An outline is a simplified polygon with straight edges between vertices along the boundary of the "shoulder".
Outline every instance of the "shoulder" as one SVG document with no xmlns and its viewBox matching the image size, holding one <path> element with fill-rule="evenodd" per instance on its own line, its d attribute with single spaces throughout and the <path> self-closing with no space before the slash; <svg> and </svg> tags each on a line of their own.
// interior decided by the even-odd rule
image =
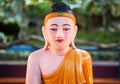
<svg viewBox="0 0 120 84">
<path fill-rule="evenodd" d="M 85 50 L 80 49 L 76 49 L 77 53 L 79 53 L 81 58 L 84 60 L 91 59 L 91 56 L 89 52 Z"/>
<path fill-rule="evenodd" d="M 39 56 L 41 54 L 43 54 L 41 53 L 45 50 L 41 49 L 37 49 L 39 50 L 34 51 L 29 55 L 32 56 Z"/>
<path fill-rule="evenodd" d="M 29 55 L 28 60 L 33 59 L 33 60 L 37 60 L 40 59 L 40 58 L 43 54 L 45 51 L 44 49 L 41 49 L 34 51 Z"/>
</svg>

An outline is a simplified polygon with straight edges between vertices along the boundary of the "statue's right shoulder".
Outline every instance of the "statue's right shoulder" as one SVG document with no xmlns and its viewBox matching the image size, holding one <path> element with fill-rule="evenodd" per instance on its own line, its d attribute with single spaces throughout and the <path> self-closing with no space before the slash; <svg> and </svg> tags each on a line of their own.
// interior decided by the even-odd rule
<svg viewBox="0 0 120 84">
<path fill-rule="evenodd" d="M 32 54 L 31 52 L 29 56 L 35 58 L 33 57 L 37 58 L 40 57 L 44 55 L 45 51 L 44 49 L 39 49 L 35 51 L 32 52 Z"/>
</svg>

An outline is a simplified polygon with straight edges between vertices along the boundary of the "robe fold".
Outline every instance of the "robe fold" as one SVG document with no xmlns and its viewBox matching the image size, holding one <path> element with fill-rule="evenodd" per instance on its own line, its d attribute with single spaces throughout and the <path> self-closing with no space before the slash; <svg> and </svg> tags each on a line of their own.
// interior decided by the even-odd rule
<svg viewBox="0 0 120 84">
<path fill-rule="evenodd" d="M 67 53 L 65 57 L 61 63 L 58 67 L 52 74 L 48 75 L 42 75 L 44 84 L 93 84 L 93 78 L 92 69 L 92 65 L 91 56 L 86 51 L 80 50 L 79 52 L 75 49 L 70 49 Z"/>
</svg>

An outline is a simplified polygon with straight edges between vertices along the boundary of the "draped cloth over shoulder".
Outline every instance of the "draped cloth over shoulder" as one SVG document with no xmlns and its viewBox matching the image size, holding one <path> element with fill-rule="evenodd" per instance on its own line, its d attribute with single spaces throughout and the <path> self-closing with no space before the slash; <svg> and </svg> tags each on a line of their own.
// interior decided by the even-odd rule
<svg viewBox="0 0 120 84">
<path fill-rule="evenodd" d="M 75 51 L 77 50 L 73 49 L 70 49 L 66 55 L 63 61 L 62 62 L 58 67 L 55 72 L 49 75 L 43 75 L 43 80 L 44 84 L 93 84 L 92 68 L 92 66 L 91 57 L 89 56 L 85 56 L 90 54 L 86 54 L 86 52 L 84 53 L 79 53 Z"/>
</svg>

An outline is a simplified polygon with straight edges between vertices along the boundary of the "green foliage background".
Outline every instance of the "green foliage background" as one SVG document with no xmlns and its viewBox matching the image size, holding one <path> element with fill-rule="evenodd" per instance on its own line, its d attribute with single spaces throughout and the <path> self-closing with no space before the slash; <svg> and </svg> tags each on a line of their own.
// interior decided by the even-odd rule
<svg viewBox="0 0 120 84">
<path fill-rule="evenodd" d="M 84 40 L 92 42 L 109 44 L 110 43 L 120 43 L 120 1 L 118 0 L 43 0 L 42 2 L 38 2 L 41 0 L 0 0 L 0 45 L 1 43 L 5 44 L 10 43 L 18 39 L 22 39 L 27 37 L 31 35 L 35 35 L 40 36 L 42 37 L 41 26 L 42 28 L 44 18 L 45 16 L 49 11 L 51 4 L 55 2 L 62 1 L 70 5 L 75 15 L 77 20 L 78 32 L 76 38 L 80 40 Z M 29 53 L 28 51 L 24 53 L 19 52 L 11 51 L 0 50 L 0 54 L 1 58 L 3 55 L 3 59 L 1 60 L 5 60 L 7 57 L 7 60 L 12 60 L 10 59 L 17 60 L 19 57 L 19 60 L 26 60 Z M 118 52 L 108 52 L 106 53 L 106 51 L 101 53 L 101 50 L 99 55 L 99 52 L 93 52 L 93 59 L 98 60 L 98 59 L 105 60 L 118 60 Z M 43 42 L 42 42 L 31 40 L 28 42 L 30 45 L 34 45 L 38 47 L 45 45 L 44 44 Z M 1 29 L 5 27 L 6 25 L 6 28 L 11 29 L 7 32 L 10 33 L 12 30 L 12 34 L 9 34 L 1 32 Z M 19 30 L 18 36 L 17 38 L 15 34 L 16 32 L 16 27 L 18 31 Z M 15 26 L 17 23 L 18 27 Z"/>
<path fill-rule="evenodd" d="M 94 41 L 100 43 L 118 43 L 120 40 L 120 34 L 119 36 L 120 30 L 120 4 L 119 0 L 50 0 L 43 0 L 43 2 L 39 2 L 39 0 L 0 0 L 0 22 L 1 22 L 5 25 L 11 23 L 17 23 L 19 26 L 20 30 L 18 39 L 21 38 L 34 34 L 43 36 L 42 35 L 41 32 L 41 27 L 42 27 L 45 14 L 49 11 L 50 7 L 51 4 L 55 2 L 62 1 L 67 3 L 72 6 L 74 7 L 72 8 L 77 19 L 77 24 L 79 28 L 79 30 L 76 38 L 90 41 Z M 8 37 L 7 40 L 8 42 L 14 40 L 12 36 L 6 36 Z M 26 2 L 29 1 L 29 2 L 27 5 Z M 10 27 L 9 27 L 9 28 L 13 29 Z"/>
</svg>

